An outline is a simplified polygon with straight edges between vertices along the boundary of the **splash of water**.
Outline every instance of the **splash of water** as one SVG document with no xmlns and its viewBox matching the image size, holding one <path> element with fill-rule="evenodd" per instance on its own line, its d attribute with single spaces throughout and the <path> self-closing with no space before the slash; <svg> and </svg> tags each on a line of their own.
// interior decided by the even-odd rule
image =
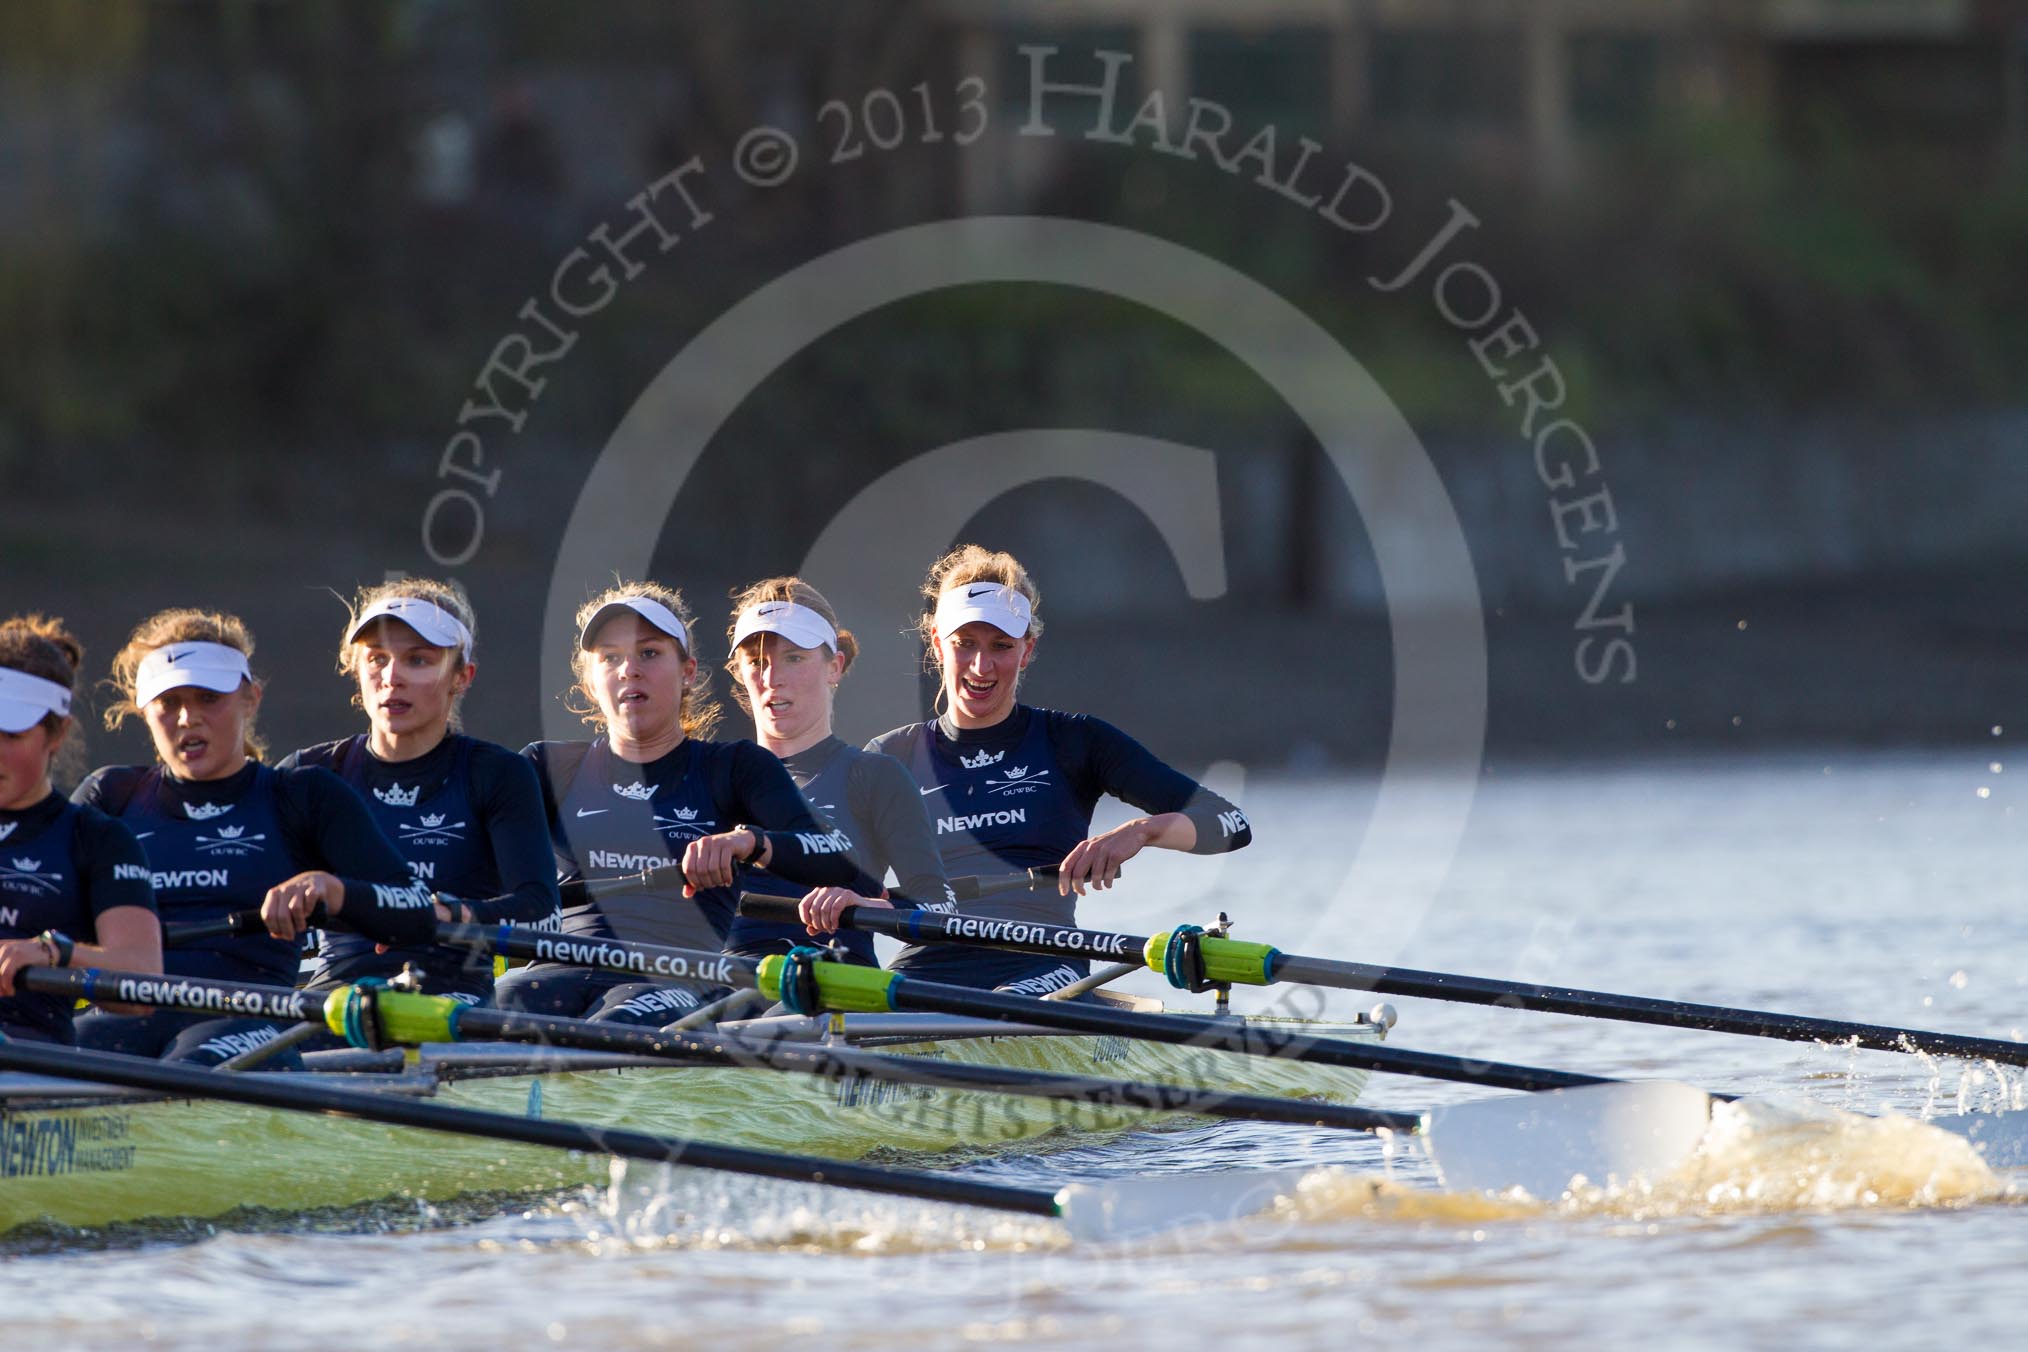
<svg viewBox="0 0 2028 1352">
<path fill-rule="evenodd" d="M 1559 1198 L 1544 1202 L 1517 1189 L 1505 1194 L 1450 1193 L 1410 1187 L 1385 1178 L 1339 1170 L 1317 1170 L 1276 1207 L 1281 1219 L 1315 1223 L 1351 1220 L 1467 1223 L 1557 1216 L 1636 1219 L 1752 1213 L 1816 1212 L 1863 1208 L 1945 1208 L 2023 1199 L 2026 1193 L 1988 1167 L 1965 1138 L 1898 1114 L 1870 1117 L 1799 1099 L 1763 1098 L 1713 1105 L 1711 1126 L 1696 1151 L 1669 1176 L 1601 1186 L 1579 1179 Z"/>
<path fill-rule="evenodd" d="M 670 1248 L 778 1250 L 878 1255 L 942 1252 L 1026 1251 L 1063 1247 L 1070 1242 L 1061 1228 L 1044 1219 L 844 1191 L 839 1189 L 614 1160 L 611 1187 L 583 1214 L 585 1246 L 594 1253 Z"/>
<path fill-rule="evenodd" d="M 1713 1104 L 1712 1126 L 1686 1167 L 1646 1191 L 1645 1204 L 1671 1211 L 1694 1210 L 1714 1212 L 1820 1210 L 1860 1207 L 1949 1207 L 2002 1199 L 2012 1195 L 2008 1183 L 1986 1165 L 1966 1139 L 1903 1115 L 1864 1116 L 1796 1099 L 1766 1098 Z"/>
</svg>

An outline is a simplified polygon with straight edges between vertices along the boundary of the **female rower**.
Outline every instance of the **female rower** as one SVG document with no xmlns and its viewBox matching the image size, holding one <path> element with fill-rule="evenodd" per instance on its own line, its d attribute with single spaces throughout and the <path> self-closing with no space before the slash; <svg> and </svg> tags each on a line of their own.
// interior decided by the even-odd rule
<svg viewBox="0 0 2028 1352">
<path fill-rule="evenodd" d="M 922 588 L 927 605 L 920 629 L 929 656 L 941 672 L 942 718 L 889 731 L 867 746 L 903 760 L 923 787 L 948 872 L 955 875 L 1055 865 L 1059 868 L 1056 894 L 1017 894 L 961 907 L 966 913 L 1062 925 L 1075 924 L 1075 895 L 1112 886 L 1125 863 L 1147 846 L 1211 855 L 1241 848 L 1251 841 L 1250 825 L 1238 808 L 1162 762 L 1130 736 L 1098 718 L 1031 707 L 1016 701 L 1021 676 L 1033 660 L 1040 635 L 1039 592 L 1020 563 L 1010 555 L 966 544 L 935 562 Z M 909 948 L 893 966 L 933 980 L 1041 995 L 1074 983 L 1089 964 L 949 945 Z M 1107 793 L 1146 813 L 1104 833 L 1087 837 L 1095 803 Z"/>
<path fill-rule="evenodd" d="M 443 916 L 461 921 L 554 925 L 559 905 L 539 786 L 530 762 L 506 748 L 458 732 L 458 706 L 475 677 L 473 612 L 464 591 L 455 584 L 409 577 L 360 591 L 341 638 L 337 668 L 357 685 L 353 703 L 367 713 L 368 732 L 298 750 L 280 767 L 318 766 L 331 770 L 358 791 L 382 832 L 405 857 L 415 880 L 435 893 Z M 310 989 L 334 988 L 368 976 L 389 977 L 412 964 L 421 974 L 423 990 L 480 1004 L 491 997 L 493 982 L 491 959 L 434 944 L 388 949 L 355 932 L 326 932 Z"/>
<path fill-rule="evenodd" d="M 654 583 L 623 583 L 590 600 L 578 611 L 572 708 L 601 733 L 589 742 L 538 742 L 525 749 L 542 782 L 557 870 L 564 890 L 563 930 L 568 934 L 717 951 L 733 915 L 735 869 L 745 863 L 808 887 L 840 883 L 878 892 L 851 862 L 851 838 L 818 822 L 778 759 L 752 743 L 703 741 L 719 717 L 693 653 L 693 625 L 679 593 Z M 496 985 L 496 1002 L 503 1008 L 660 1026 L 699 1006 L 710 993 L 672 971 L 659 981 L 538 962 L 509 974 Z M 682 899 L 645 887 L 619 895 L 575 901 L 572 883 L 616 878 L 678 864 L 686 880 Z"/>
<path fill-rule="evenodd" d="M 893 870 L 901 894 L 941 910 L 954 905 L 920 789 L 900 761 L 850 747 L 833 733 L 834 694 L 859 650 L 851 631 L 840 628 L 832 606 L 813 586 L 796 577 L 777 577 L 754 584 L 736 595 L 727 670 L 735 679 L 734 699 L 753 717 L 758 743 L 779 757 L 827 829 L 842 828 L 854 841 L 854 861 L 876 885 Z M 754 958 L 810 942 L 804 925 L 773 924 L 736 917 L 725 945 L 729 952 Z M 843 905 L 889 905 L 841 887 L 810 891 L 803 905 L 804 920 L 829 931 Z M 837 937 L 849 956 L 877 966 L 871 934 L 848 930 Z M 777 895 L 802 895 L 805 890 L 779 877 L 762 875 L 748 881 L 746 890 Z"/>
<path fill-rule="evenodd" d="M 73 800 L 102 809 L 131 827 L 146 853 L 164 922 L 209 922 L 258 906 L 270 933 L 224 937 L 168 949 L 163 967 L 169 975 L 293 986 L 299 963 L 298 937 L 321 905 L 323 918 L 380 942 L 403 945 L 428 939 L 435 919 L 427 889 L 413 885 L 402 857 L 380 833 L 361 798 L 333 773 L 320 768 L 277 769 L 262 764 L 254 723 L 263 689 L 248 667 L 254 644 L 246 625 L 231 615 L 172 608 L 141 622 L 113 663 L 112 679 L 125 697 L 108 712 L 109 727 L 138 715 L 151 733 L 157 764 L 101 768 L 80 785 Z M 212 1065 L 271 1041 L 283 1030 L 269 1019 L 164 1010 L 136 1016 L 93 1013 L 77 1021 L 80 1046 Z M 301 1064 L 292 1048 L 267 1063 L 277 1069 Z"/>
<path fill-rule="evenodd" d="M 85 966 L 152 973 L 161 971 L 160 937 L 148 867 L 141 846 L 127 827 L 95 809 L 70 803 L 52 789 L 52 769 L 74 727 L 70 709 L 84 649 L 59 621 L 33 615 L 0 622 L 0 1028 L 3 1037 L 62 1043 L 74 1042 L 72 1000 L 16 991 L 15 980 L 23 969 L 36 966 Z"/>
</svg>

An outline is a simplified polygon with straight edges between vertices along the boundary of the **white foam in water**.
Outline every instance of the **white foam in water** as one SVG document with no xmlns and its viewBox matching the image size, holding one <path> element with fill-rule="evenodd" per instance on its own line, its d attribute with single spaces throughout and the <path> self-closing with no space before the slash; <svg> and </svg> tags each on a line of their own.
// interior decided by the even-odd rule
<svg viewBox="0 0 2028 1352">
<path fill-rule="evenodd" d="M 1048 1220 L 821 1186 L 614 1159 L 610 1185 L 601 1197 L 585 1239 L 595 1247 L 799 1248 L 814 1251 L 889 1254 L 908 1252 L 993 1249 L 1015 1251 L 1062 1246 L 1069 1241 L 1060 1227 Z"/>
<path fill-rule="evenodd" d="M 1864 1116 L 1800 1099 L 1764 1098 L 1712 1105 L 1710 1127 L 1692 1152 L 1664 1177 L 1617 1180 L 1607 1187 L 1580 1178 L 1558 1197 L 1538 1198 L 1518 1188 L 1503 1193 L 1431 1191 L 1348 1170 L 1316 1170 L 1277 1210 L 1282 1217 L 1315 1224 L 1346 1220 L 1475 1222 L 1557 1215 L 1656 1218 L 1741 1213 L 1823 1212 L 1845 1209 L 1954 1207 L 2016 1198 L 2019 1190 L 1985 1164 L 1970 1141 L 1912 1118 L 1898 1115 Z"/>
<path fill-rule="evenodd" d="M 1575 1209 L 1654 1214 L 1808 1211 L 1854 1208 L 1912 1208 L 1962 1205 L 2007 1197 L 2010 1187 L 1963 1138 L 1902 1115 L 1864 1116 L 1800 1099 L 1781 1097 L 1713 1104 L 1710 1130 L 1685 1165 L 1664 1178 L 1617 1190 L 1574 1188 L 1570 1201 Z"/>
</svg>

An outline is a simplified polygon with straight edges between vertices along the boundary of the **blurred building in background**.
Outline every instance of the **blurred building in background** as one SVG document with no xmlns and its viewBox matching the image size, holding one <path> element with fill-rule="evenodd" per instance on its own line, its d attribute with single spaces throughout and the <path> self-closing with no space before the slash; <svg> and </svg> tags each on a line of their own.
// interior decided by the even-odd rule
<svg viewBox="0 0 2028 1352">
<path fill-rule="evenodd" d="M 721 223 L 651 270 L 593 325 L 511 443 L 473 584 L 496 613 L 526 610 L 592 454 L 680 342 L 791 265 L 901 225 L 982 213 L 1056 214 L 1140 229 L 1224 260 L 1298 304 L 1374 374 L 1426 444 L 1463 523 L 1489 616 L 1497 741 L 1648 748 L 1686 740 L 1968 737 L 2025 694 L 2028 421 L 2028 0 L 934 0 L 873 4 L 270 3 L 265 0 L 33 0 L 0 9 L 0 509 L 7 602 L 78 612 L 102 653 L 142 605 L 213 598 L 247 608 L 287 664 L 321 673 L 334 617 L 323 589 L 429 567 L 415 525 L 476 371 L 564 254 L 650 182 L 693 155 L 721 166 L 747 127 L 802 128 L 807 162 L 789 185 L 715 199 Z M 908 457 L 978 433 L 1030 426 L 1134 430 L 1218 451 L 1235 651 L 1179 698 L 1178 736 L 1209 735 L 1189 713 L 1229 696 L 1289 616 L 1342 630 L 1376 705 L 1317 735 L 1334 754 L 1371 754 L 1386 711 L 1386 609 L 1363 522 L 1300 424 L 1217 351 L 1114 306 L 932 296 L 814 348 L 735 420 L 687 493 L 667 565 L 707 605 L 730 584 L 796 564 L 826 506 Z M 1570 669 L 1575 592 L 1530 448 L 1463 340 L 1426 302 L 1378 300 L 1366 280 L 1456 199 L 1482 220 L 1471 247 L 1544 337 L 1598 446 L 1627 559 L 1613 586 L 1640 613 L 1641 679 L 1623 690 L 1582 687 Z M 1067 78 L 1097 74 L 1096 51 L 1130 52 L 1122 99 L 1216 100 L 1242 129 L 1270 125 L 1385 179 L 1405 226 L 1389 241 L 1338 239 L 1211 167 L 1019 132 L 1030 69 L 1023 44 L 1057 47 Z M 1188 634 L 1191 602 L 1118 501 L 1063 488 L 1031 490 L 977 526 L 1046 560 L 1075 559 L 1050 589 L 1058 635 L 1115 633 L 1132 619 Z M 831 165 L 825 105 L 880 89 L 943 100 L 966 77 L 989 89 L 989 129 L 962 152 L 945 140 Z M 195 484 L 227 533 L 196 543 L 158 530 L 160 507 Z M 795 501 L 764 515 L 723 511 L 767 472 L 796 475 Z"/>
<path fill-rule="evenodd" d="M 1214 0 L 1105 0 L 1077 7 L 1076 23 L 1048 22 L 1067 7 L 1022 0 L 946 0 L 965 69 L 999 69 L 1008 88 L 1025 78 L 1011 49 L 1024 40 L 1134 52 L 1138 89 L 1159 88 L 1174 102 L 1201 93 L 1234 110 L 1243 126 L 1267 123 L 1348 143 L 1392 142 L 1440 148 L 1485 170 L 1560 187 L 1596 164 L 1590 150 L 1620 144 L 1683 112 L 1752 111 L 1797 137 L 1826 117 L 1866 137 L 1906 142 L 1987 165 L 2028 154 L 2028 6 L 1967 0 L 1255 0 L 1241 7 Z M 975 162 L 964 205 L 999 210 L 1028 192 L 1061 146 L 1010 137 L 1002 127 L 1006 166 Z"/>
</svg>

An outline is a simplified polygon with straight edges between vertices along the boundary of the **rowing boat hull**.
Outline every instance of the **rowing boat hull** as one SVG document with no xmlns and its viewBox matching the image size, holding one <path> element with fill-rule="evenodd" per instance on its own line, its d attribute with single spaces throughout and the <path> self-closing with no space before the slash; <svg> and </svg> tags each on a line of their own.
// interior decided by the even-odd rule
<svg viewBox="0 0 2028 1352">
<path fill-rule="evenodd" d="M 215 1102 L 47 1091 L 0 1096 L 0 1235 L 27 1225 L 85 1228 L 166 1218 L 212 1218 L 242 1208 L 295 1213 L 393 1200 L 428 1204 L 476 1194 L 530 1194 L 607 1182 L 605 1157 Z M 1080 1103 L 932 1089 L 739 1068 L 657 1067 L 463 1080 L 432 1087 L 445 1103 L 840 1158 L 858 1158 L 876 1150 L 926 1153 L 995 1148 L 1056 1133 L 1073 1136 L 1150 1124 L 1150 1113 Z M 886 1053 L 1341 1102 L 1356 1100 L 1367 1073 L 1104 1037 L 1000 1036 L 881 1046 Z M 372 1087 L 378 1079 L 416 1091 L 418 1075 L 347 1077 L 348 1087 Z M 1338 1035 L 1374 1035 L 1370 1025 L 1333 1029 Z"/>
</svg>

